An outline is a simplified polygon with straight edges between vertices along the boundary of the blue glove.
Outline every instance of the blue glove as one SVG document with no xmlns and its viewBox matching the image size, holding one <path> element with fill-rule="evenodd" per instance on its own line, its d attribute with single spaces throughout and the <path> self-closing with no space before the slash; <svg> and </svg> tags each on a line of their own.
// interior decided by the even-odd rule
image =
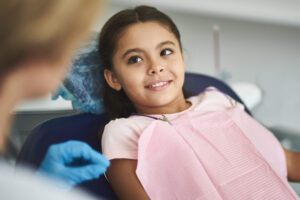
<svg viewBox="0 0 300 200">
<path fill-rule="evenodd" d="M 63 181 L 71 188 L 73 186 L 82 182 L 90 180 L 97 178 L 105 172 L 110 163 L 103 155 L 94 150 L 87 144 L 83 142 L 79 141 L 72 140 L 70 141 L 50 146 L 46 155 L 39 168 L 37 173 L 41 173 Z"/>
</svg>

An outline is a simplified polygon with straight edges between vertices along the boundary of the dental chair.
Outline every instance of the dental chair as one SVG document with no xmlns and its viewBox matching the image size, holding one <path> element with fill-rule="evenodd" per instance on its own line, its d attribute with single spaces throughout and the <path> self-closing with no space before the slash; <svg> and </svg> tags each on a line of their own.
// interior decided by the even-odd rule
<svg viewBox="0 0 300 200">
<path fill-rule="evenodd" d="M 52 144 L 61 143 L 70 140 L 78 140 L 86 142 L 94 149 L 101 152 L 101 134 L 105 125 L 109 120 L 107 114 L 98 106 L 101 102 L 97 96 L 93 102 L 90 98 L 80 101 L 77 100 L 81 98 L 80 95 L 86 95 L 86 91 L 93 90 L 90 85 L 84 85 L 93 80 L 98 82 L 96 84 L 99 89 L 98 77 L 88 77 L 81 81 L 76 80 L 74 84 L 79 82 L 86 87 L 79 92 L 74 91 L 70 93 L 62 92 L 62 96 L 72 101 L 74 107 L 85 112 L 79 114 L 52 119 L 39 125 L 34 129 L 25 142 L 17 159 L 16 165 L 29 165 L 35 169 L 37 169 L 41 163 L 48 149 Z M 232 89 L 223 82 L 206 75 L 191 73 L 185 73 L 185 79 L 184 88 L 189 91 L 196 94 L 199 93 L 209 86 L 214 86 L 224 93 L 230 96 L 237 101 L 245 105 Z M 90 66 L 97 66 L 97 63 L 92 62 L 99 62 L 97 49 L 94 42 L 91 46 L 89 51 L 85 51 L 85 53 L 78 56 L 74 63 L 75 67 L 74 68 L 77 77 L 78 77 L 78 73 L 93 76 L 98 73 L 99 77 L 101 72 L 89 72 L 92 70 L 86 70 L 86 66 L 82 70 L 82 65 L 89 65 L 89 69 L 91 69 Z M 107 199 L 117 199 L 112 189 L 103 175 L 100 178 L 90 181 L 85 182 L 76 186 L 88 191 L 97 196 L 106 198 Z M 70 90 L 80 88 L 72 86 L 72 82 L 66 82 L 65 86 Z M 89 112 L 97 110 L 96 114 L 92 114 Z M 249 110 L 245 107 L 246 111 L 250 114 Z M 86 102 L 91 102 L 87 105 L 85 105 Z M 95 93 L 99 95 L 99 90 Z"/>
</svg>

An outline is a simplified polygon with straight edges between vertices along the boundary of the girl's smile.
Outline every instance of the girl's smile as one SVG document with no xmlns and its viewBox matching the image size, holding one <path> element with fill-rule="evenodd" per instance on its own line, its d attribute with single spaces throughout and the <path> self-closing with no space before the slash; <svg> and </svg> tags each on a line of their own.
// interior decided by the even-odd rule
<svg viewBox="0 0 300 200">
<path fill-rule="evenodd" d="M 159 91 L 163 90 L 169 86 L 172 81 L 173 80 L 168 80 L 164 81 L 157 81 L 149 84 L 144 87 L 146 88 L 153 91 Z"/>
</svg>

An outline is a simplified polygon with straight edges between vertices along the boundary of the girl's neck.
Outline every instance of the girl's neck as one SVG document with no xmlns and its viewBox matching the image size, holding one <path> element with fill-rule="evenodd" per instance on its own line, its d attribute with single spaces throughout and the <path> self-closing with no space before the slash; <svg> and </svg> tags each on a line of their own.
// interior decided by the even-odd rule
<svg viewBox="0 0 300 200">
<path fill-rule="evenodd" d="M 167 105 L 158 106 L 154 107 L 149 107 L 137 108 L 137 112 L 141 114 L 153 115 L 160 114 L 171 114 L 181 112 L 187 109 L 191 106 L 191 103 L 187 101 L 186 101 L 184 97 L 183 97 L 175 100 L 169 104 Z"/>
</svg>

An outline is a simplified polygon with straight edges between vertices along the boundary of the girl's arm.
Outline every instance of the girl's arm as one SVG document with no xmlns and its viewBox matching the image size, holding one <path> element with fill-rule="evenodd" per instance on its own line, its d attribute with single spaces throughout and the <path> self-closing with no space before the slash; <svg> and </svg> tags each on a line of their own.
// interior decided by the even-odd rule
<svg viewBox="0 0 300 200">
<path fill-rule="evenodd" d="M 288 176 L 288 180 L 290 181 L 299 182 L 300 180 L 300 152 L 293 152 L 288 150 L 283 147 L 285 154 L 287 166 Z"/>
<path fill-rule="evenodd" d="M 125 159 L 113 159 L 109 168 L 108 169 L 106 174 L 109 181 L 119 199 L 126 200 L 138 199 L 141 200 L 148 200 L 150 199 L 141 184 L 136 174 L 137 160 Z"/>
</svg>

